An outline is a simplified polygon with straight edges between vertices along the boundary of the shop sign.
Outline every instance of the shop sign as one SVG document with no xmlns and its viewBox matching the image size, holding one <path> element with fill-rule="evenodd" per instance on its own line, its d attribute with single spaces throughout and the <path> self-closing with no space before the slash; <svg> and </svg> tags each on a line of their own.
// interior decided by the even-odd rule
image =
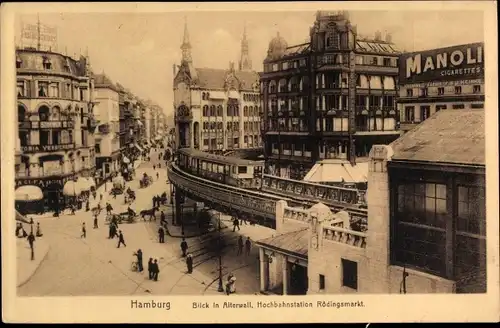
<svg viewBox="0 0 500 328">
<path fill-rule="evenodd" d="M 404 85 L 411 83 L 425 82 L 439 80 L 462 80 L 475 79 L 484 77 L 484 43 L 475 43 L 424 51 L 404 54 L 400 56 L 399 65 L 400 74 L 399 79 L 399 84 Z"/>
<path fill-rule="evenodd" d="M 59 189 L 61 189 L 66 182 L 72 178 L 70 177 L 64 177 L 66 178 L 58 179 L 22 179 L 16 180 L 16 188 L 21 187 L 19 186 L 32 185 L 37 186 L 43 190 L 54 184 L 58 185 Z"/>
<path fill-rule="evenodd" d="M 69 144 L 49 145 L 35 145 L 23 146 L 21 147 L 21 151 L 27 153 L 40 152 L 44 152 L 57 151 L 74 149 L 74 144 Z"/>
<path fill-rule="evenodd" d="M 39 122 L 41 130 L 42 129 L 46 129 L 63 128 L 72 128 L 74 127 L 74 123 L 71 121 L 43 121 Z"/>
</svg>

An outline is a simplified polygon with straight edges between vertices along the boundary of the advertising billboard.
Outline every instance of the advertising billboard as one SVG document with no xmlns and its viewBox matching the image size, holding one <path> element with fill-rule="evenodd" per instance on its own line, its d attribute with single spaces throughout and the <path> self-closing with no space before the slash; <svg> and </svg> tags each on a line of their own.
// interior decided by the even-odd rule
<svg viewBox="0 0 500 328">
<path fill-rule="evenodd" d="M 28 46 L 36 48 L 41 48 L 38 50 L 53 50 L 57 49 L 57 29 L 58 28 L 39 23 L 35 24 L 22 22 L 21 41 L 24 46 Z"/>
<path fill-rule="evenodd" d="M 463 45 L 423 51 L 402 54 L 399 59 L 399 84 L 404 85 L 414 83 L 423 83 L 433 81 L 451 81 L 480 79 L 484 78 L 484 43 L 473 43 Z"/>
</svg>

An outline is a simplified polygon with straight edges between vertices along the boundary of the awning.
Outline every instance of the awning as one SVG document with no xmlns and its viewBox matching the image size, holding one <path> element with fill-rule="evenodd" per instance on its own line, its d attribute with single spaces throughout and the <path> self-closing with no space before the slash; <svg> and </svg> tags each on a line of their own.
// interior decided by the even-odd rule
<svg viewBox="0 0 500 328">
<path fill-rule="evenodd" d="M 124 156 L 123 155 L 122 162 L 126 164 L 130 163 L 130 159 L 129 161 L 128 157 Z"/>
<path fill-rule="evenodd" d="M 76 184 L 80 189 L 82 191 L 89 191 L 90 189 L 90 183 L 88 179 L 83 177 L 79 177 L 76 183 Z"/>
<path fill-rule="evenodd" d="M 68 196 L 79 196 L 81 193 L 81 191 L 78 186 L 73 180 L 66 182 L 66 183 L 63 188 L 63 195 Z"/>
<path fill-rule="evenodd" d="M 143 152 L 143 150 L 139 145 L 135 143 L 134 146 L 141 152 Z"/>
<path fill-rule="evenodd" d="M 221 91 L 211 91 L 209 94 L 209 98 L 212 99 L 225 99 L 226 97 L 226 96 L 225 92 Z"/>
<path fill-rule="evenodd" d="M 29 220 L 24 216 L 16 210 L 15 216 L 15 220 L 17 221 L 21 221 L 21 222 L 29 224 L 30 222 L 30 220 Z"/>
<path fill-rule="evenodd" d="M 26 185 L 20 187 L 15 190 L 15 200 L 18 201 L 35 201 L 42 200 L 43 198 L 43 194 L 42 190 L 38 186 L 30 185 Z"/>
<path fill-rule="evenodd" d="M 233 91 L 229 91 L 228 98 L 235 99 L 239 99 L 240 97 L 239 92 L 237 91 L 231 90 Z"/>
</svg>

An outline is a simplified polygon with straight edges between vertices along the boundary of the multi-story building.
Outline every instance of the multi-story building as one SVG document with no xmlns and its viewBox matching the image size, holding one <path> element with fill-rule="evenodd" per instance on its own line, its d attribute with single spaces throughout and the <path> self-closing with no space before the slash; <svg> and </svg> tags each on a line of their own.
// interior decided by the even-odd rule
<svg viewBox="0 0 500 328">
<path fill-rule="evenodd" d="M 191 47 L 186 23 L 183 41 L 181 46 L 182 54 L 181 65 L 177 68 L 174 64 L 174 99 L 176 142 L 176 147 L 192 147 L 206 151 L 221 152 L 228 149 L 257 147 L 261 145 L 260 130 L 260 99 L 259 78 L 258 73 L 252 70 L 251 61 L 249 57 L 248 43 L 245 30 L 241 46 L 241 57 L 238 69 L 236 69 L 234 63 L 230 63 L 229 69 L 195 68 L 191 55 Z"/>
<path fill-rule="evenodd" d="M 463 45 L 403 54 L 400 58 L 399 93 L 398 104 L 402 131 L 406 132 L 438 111 L 445 109 L 484 108 L 484 43 L 473 43 Z"/>
<path fill-rule="evenodd" d="M 269 44 L 267 57 L 264 61 L 264 71 L 261 75 L 261 90 L 263 97 L 263 117 L 262 131 L 267 170 L 285 177 L 300 179 L 318 160 L 334 158 L 347 159 L 354 165 L 356 156 L 367 156 L 373 144 L 386 144 L 396 139 L 399 135 L 396 105 L 398 65 L 399 52 L 392 41 L 389 33 L 383 40 L 381 33 L 377 32 L 374 38 L 362 38 L 358 36 L 356 27 L 350 24 L 348 12 L 320 12 L 316 16 L 316 20 L 310 31 L 310 42 L 289 47 L 284 38 L 278 34 Z"/>
<path fill-rule="evenodd" d="M 98 124 L 95 143 L 96 163 L 96 167 L 100 178 L 104 179 L 118 172 L 120 167 L 119 163 L 120 155 L 120 123 L 119 94 L 118 89 L 114 83 L 104 73 L 94 75 L 94 85 L 96 105 L 94 108 L 94 114 Z"/>
<path fill-rule="evenodd" d="M 59 53 L 31 48 L 16 49 L 18 133 L 21 155 L 20 163 L 16 167 L 16 203 L 22 211 L 24 194 L 28 201 L 33 194 L 42 195 L 41 203 L 35 211 L 53 210 L 57 212 L 62 208 L 68 199 L 63 196 L 74 196 L 94 185 L 95 157 L 94 132 L 96 125 L 93 115 L 93 87 L 89 58 L 82 56 L 77 60 Z"/>
<path fill-rule="evenodd" d="M 316 204 L 308 210 L 288 206 L 285 201 L 278 202 L 276 209 L 276 236 L 259 241 L 261 291 L 278 294 L 346 294 L 359 293 L 400 294 L 451 293 L 486 293 L 486 255 L 485 144 L 484 109 L 448 109 L 439 112 L 389 145 L 373 145 L 370 155 L 368 194 L 368 215 L 366 229 L 354 224 L 356 220 L 343 211 L 334 214 L 323 204 Z"/>
</svg>

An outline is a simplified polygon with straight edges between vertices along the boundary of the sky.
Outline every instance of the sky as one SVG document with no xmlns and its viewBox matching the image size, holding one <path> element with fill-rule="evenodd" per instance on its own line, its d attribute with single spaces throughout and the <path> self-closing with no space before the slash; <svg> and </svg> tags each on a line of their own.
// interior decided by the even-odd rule
<svg viewBox="0 0 500 328">
<path fill-rule="evenodd" d="M 150 99 L 160 105 L 168 115 L 173 112 L 173 64 L 180 64 L 181 54 L 180 46 L 183 38 L 184 21 L 187 21 L 192 50 L 194 67 L 228 68 L 230 60 L 238 64 L 243 29 L 246 24 L 250 55 L 255 70 L 262 71 L 262 63 L 267 54 L 268 43 L 279 32 L 286 40 L 289 45 L 308 42 L 309 30 L 315 19 L 315 11 L 264 12 L 246 11 L 230 12 L 184 11 L 186 12 L 134 13 L 43 13 L 39 15 L 41 23 L 57 28 L 57 51 L 71 55 L 84 54 L 88 50 L 93 71 L 97 73 L 105 72 L 114 82 L 118 82 L 143 99 Z M 355 11 L 350 12 L 351 23 L 357 26 L 359 35 L 372 36 L 378 31 L 392 34 L 393 40 L 400 50 L 413 51 L 484 41 L 483 11 Z M 16 44 L 20 45 L 21 23 L 36 22 L 37 15 L 18 15 L 16 19 Z"/>
</svg>

